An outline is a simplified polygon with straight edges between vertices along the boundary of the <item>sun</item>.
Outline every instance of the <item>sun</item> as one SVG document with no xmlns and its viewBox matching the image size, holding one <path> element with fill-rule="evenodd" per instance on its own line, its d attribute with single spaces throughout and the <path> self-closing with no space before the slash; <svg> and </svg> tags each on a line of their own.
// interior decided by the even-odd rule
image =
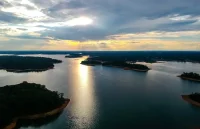
<svg viewBox="0 0 200 129">
<path fill-rule="evenodd" d="M 82 16 L 82 17 L 75 18 L 68 21 L 67 20 L 67 25 L 70 26 L 84 26 L 89 25 L 93 23 L 93 20 L 91 18 Z"/>
</svg>

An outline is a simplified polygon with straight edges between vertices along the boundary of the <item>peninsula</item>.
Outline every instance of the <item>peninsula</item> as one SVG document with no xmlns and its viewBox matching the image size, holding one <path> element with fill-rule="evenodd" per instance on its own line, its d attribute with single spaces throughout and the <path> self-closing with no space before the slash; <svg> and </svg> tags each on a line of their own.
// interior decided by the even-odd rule
<svg viewBox="0 0 200 129">
<path fill-rule="evenodd" d="M 189 73 L 185 73 L 184 71 L 184 73 L 178 76 L 179 77 L 185 80 L 189 80 L 193 81 L 200 82 L 200 75 L 196 73 L 191 72 Z"/>
<path fill-rule="evenodd" d="M 5 129 L 9 128 L 14 128 L 16 125 L 18 120 L 23 119 L 37 119 L 42 118 L 60 113 L 68 104 L 70 100 L 63 97 L 63 93 L 59 93 L 56 91 L 50 91 L 43 85 L 33 83 L 23 82 L 22 83 L 14 85 L 5 86 L 0 88 L 0 128 L 4 128 L 5 126 Z"/>
<path fill-rule="evenodd" d="M 0 70 L 5 70 L 9 72 L 38 72 L 45 71 L 49 69 L 53 69 L 54 68 L 54 64 L 63 62 L 60 60 L 53 59 L 44 57 L 37 57 L 21 56 L 0 56 Z"/>
<path fill-rule="evenodd" d="M 94 59 L 90 58 L 89 59 L 82 61 L 81 64 L 88 65 L 93 65 L 91 66 L 98 65 L 113 67 L 117 67 L 122 68 L 125 70 L 131 70 L 143 72 L 146 72 L 151 69 L 146 66 L 141 64 L 129 63 L 125 61 L 107 61 L 105 62 L 97 60 L 92 60 Z"/>
<path fill-rule="evenodd" d="M 86 65 L 93 66 L 97 65 L 101 65 L 103 64 L 99 61 L 93 60 L 85 60 L 81 62 L 81 64 Z"/>
<path fill-rule="evenodd" d="M 186 95 L 182 95 L 182 98 L 189 103 L 193 105 L 198 106 L 200 107 L 200 93 L 192 93 L 194 94 Z"/>
</svg>

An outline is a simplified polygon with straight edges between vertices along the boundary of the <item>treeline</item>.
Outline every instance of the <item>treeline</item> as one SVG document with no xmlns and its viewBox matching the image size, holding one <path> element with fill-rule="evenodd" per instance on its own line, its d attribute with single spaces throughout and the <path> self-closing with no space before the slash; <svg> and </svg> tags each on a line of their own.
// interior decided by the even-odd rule
<svg viewBox="0 0 200 129">
<path fill-rule="evenodd" d="M 19 84 L 15 85 L 0 87 L 0 128 L 5 125 L 12 121 L 12 119 L 16 117 L 30 115 L 47 112 L 52 110 L 62 105 L 65 101 L 64 97 L 63 99 L 63 94 L 56 91 L 51 91 L 49 90 L 43 85 L 32 83 L 24 82 Z"/>
<path fill-rule="evenodd" d="M 140 64 L 129 63 L 121 61 L 115 61 L 111 62 L 105 62 L 101 65 L 106 66 L 113 66 L 125 68 L 135 69 L 142 70 L 149 70 L 149 68 L 147 66 Z"/>
<path fill-rule="evenodd" d="M 108 52 L 83 52 L 83 54 L 86 54 L 91 56 L 93 60 L 110 61 L 129 61 L 138 62 L 136 61 L 152 63 L 159 61 L 171 61 L 188 62 L 199 62 L 200 64 L 200 52 L 196 51 L 123 51 L 110 52 L 106 51 Z"/>
<path fill-rule="evenodd" d="M 0 56 L 0 69 L 3 69 L 9 71 L 13 71 L 14 73 L 15 69 L 17 71 L 21 71 L 19 70 L 26 72 L 27 70 L 30 71 L 35 71 L 46 70 L 50 68 L 53 68 L 55 63 L 61 63 L 62 61 L 54 59 L 42 57 L 32 57 L 16 56 Z"/>
<path fill-rule="evenodd" d="M 194 93 L 188 96 L 190 97 L 190 98 L 195 101 L 199 103 L 200 103 L 200 93 Z"/>
<path fill-rule="evenodd" d="M 101 65 L 103 64 L 99 61 L 91 60 L 85 60 L 81 62 L 81 64 L 88 65 Z"/>
<path fill-rule="evenodd" d="M 200 80 L 200 75 L 196 73 L 191 72 L 189 73 L 184 72 L 184 73 L 179 76 L 189 78 L 196 79 Z"/>
<path fill-rule="evenodd" d="M 91 58 L 86 60 L 81 62 L 81 64 L 90 65 L 97 65 L 108 66 L 112 66 L 124 68 L 136 69 L 141 70 L 148 70 L 150 69 L 146 66 L 141 64 L 128 63 L 123 61 L 109 61 L 103 62 L 95 60 L 92 60 Z"/>
</svg>

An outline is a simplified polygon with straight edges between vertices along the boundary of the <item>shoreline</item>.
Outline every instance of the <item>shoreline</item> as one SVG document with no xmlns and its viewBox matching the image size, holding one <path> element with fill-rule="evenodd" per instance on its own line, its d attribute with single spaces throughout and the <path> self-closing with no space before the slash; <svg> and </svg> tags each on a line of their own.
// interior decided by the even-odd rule
<svg viewBox="0 0 200 129">
<path fill-rule="evenodd" d="M 147 72 L 151 69 L 145 70 L 141 70 L 139 69 L 129 68 L 126 67 L 122 69 L 127 70 L 132 70 L 142 72 Z"/>
<path fill-rule="evenodd" d="M 147 72 L 151 69 L 145 70 L 135 69 L 133 68 L 123 67 L 111 65 L 108 66 L 107 64 L 106 67 L 120 68 L 126 70 L 131 70 L 141 72 Z M 103 66 L 103 65 L 102 64 L 102 66 Z"/>
<path fill-rule="evenodd" d="M 184 100 L 193 105 L 200 107 L 200 103 L 191 99 L 189 96 L 190 95 L 181 95 L 183 100 Z"/>
<path fill-rule="evenodd" d="M 200 80 L 195 79 L 191 78 L 183 77 L 179 75 L 180 76 L 176 76 L 182 78 L 184 80 L 188 80 L 198 82 L 200 82 Z"/>
<path fill-rule="evenodd" d="M 97 65 L 91 64 L 82 64 L 80 65 L 91 66 L 95 66 Z"/>
<path fill-rule="evenodd" d="M 63 111 L 65 107 L 69 104 L 70 100 L 71 99 L 66 99 L 64 104 L 63 104 L 59 107 L 50 111 L 43 113 L 33 115 L 23 116 L 15 118 L 14 119 L 12 122 L 13 123 L 11 123 L 2 129 L 14 129 L 16 127 L 17 123 L 18 120 L 21 119 L 27 119 L 32 120 L 36 119 L 43 118 L 53 115 L 57 114 Z"/>
<path fill-rule="evenodd" d="M 26 69 L 22 70 L 16 69 L 3 69 L 5 68 L 0 69 L 0 70 L 4 70 L 8 72 L 18 73 L 29 72 L 41 72 L 49 70 L 54 69 L 54 67 L 48 67 L 50 68 L 42 69 Z"/>
</svg>

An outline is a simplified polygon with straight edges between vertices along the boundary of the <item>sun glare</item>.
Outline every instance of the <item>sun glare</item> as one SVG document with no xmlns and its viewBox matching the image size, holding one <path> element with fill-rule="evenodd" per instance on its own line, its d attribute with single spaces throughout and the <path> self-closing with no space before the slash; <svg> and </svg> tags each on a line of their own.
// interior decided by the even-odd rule
<svg viewBox="0 0 200 129">
<path fill-rule="evenodd" d="M 93 23 L 93 20 L 87 17 L 78 17 L 80 18 L 75 18 L 68 21 L 67 20 L 67 25 L 70 26 L 83 26 L 88 25 Z"/>
</svg>

